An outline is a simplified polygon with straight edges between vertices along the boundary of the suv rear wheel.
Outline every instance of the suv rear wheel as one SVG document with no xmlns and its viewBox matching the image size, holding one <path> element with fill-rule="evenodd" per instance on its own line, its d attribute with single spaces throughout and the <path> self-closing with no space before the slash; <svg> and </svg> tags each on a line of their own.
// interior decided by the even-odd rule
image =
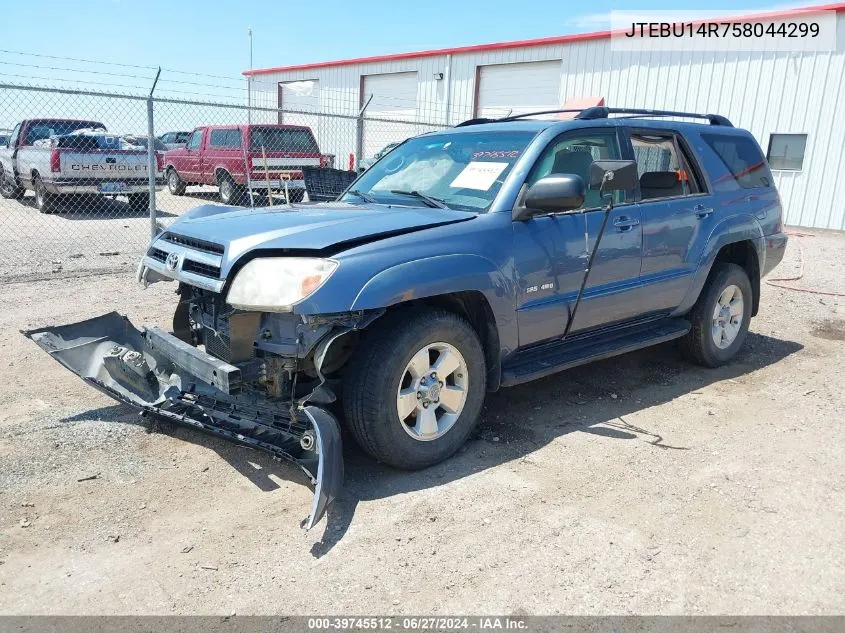
<svg viewBox="0 0 845 633">
<path fill-rule="evenodd" d="M 355 438 L 365 451 L 380 461 L 401 469 L 419 469 L 438 463 L 457 451 L 477 423 L 485 393 L 486 371 L 483 349 L 473 328 L 458 315 L 440 310 L 425 309 L 400 311 L 384 317 L 370 334 L 364 338 L 353 361 L 347 366 L 343 392 L 345 418 Z"/>
<path fill-rule="evenodd" d="M 747 273 L 743 268 L 735 264 L 722 263 L 715 266 L 708 282 L 689 316 L 692 326 L 690 331 L 682 341 L 683 350 L 691 360 L 709 367 L 717 367 L 729 361 L 734 357 L 745 342 L 751 318 L 752 300 L 752 289 Z"/>
</svg>

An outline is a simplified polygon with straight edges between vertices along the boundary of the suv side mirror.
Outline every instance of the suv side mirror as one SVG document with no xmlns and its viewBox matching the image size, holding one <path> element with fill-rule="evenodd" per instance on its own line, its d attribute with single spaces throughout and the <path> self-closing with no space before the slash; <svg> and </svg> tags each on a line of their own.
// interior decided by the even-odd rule
<svg viewBox="0 0 845 633">
<path fill-rule="evenodd" d="M 554 174 L 540 179 L 531 186 L 526 193 L 523 202 L 523 206 L 515 220 L 525 220 L 536 214 L 546 212 L 561 212 L 580 208 L 584 201 L 586 187 L 584 181 L 579 175 L 571 174 Z"/>
</svg>

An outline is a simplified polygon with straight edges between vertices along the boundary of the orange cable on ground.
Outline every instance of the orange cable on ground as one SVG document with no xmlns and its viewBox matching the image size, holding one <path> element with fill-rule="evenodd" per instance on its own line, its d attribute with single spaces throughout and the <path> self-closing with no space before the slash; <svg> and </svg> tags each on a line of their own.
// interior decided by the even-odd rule
<svg viewBox="0 0 845 633">
<path fill-rule="evenodd" d="M 804 258 L 803 249 L 800 241 L 796 240 L 795 243 L 797 244 L 799 253 L 799 272 L 797 276 L 791 277 L 767 279 L 766 283 L 771 286 L 794 291 L 828 296 L 845 297 L 845 293 L 814 289 L 812 288 L 802 288 L 776 282 L 781 282 L 794 281 L 802 279 L 804 275 Z M 796 237 L 814 237 L 814 234 L 803 233 L 791 231 L 785 231 L 788 235 Z"/>
</svg>

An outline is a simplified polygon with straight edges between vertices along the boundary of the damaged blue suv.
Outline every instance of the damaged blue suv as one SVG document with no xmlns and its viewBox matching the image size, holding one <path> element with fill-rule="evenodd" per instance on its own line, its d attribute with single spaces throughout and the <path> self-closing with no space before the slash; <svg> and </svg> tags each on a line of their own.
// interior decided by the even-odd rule
<svg viewBox="0 0 845 633">
<path fill-rule="evenodd" d="M 134 326 L 116 312 L 75 324 L 26 333 L 53 357 L 95 387 L 143 412 L 193 426 L 296 462 L 317 487 L 307 527 L 318 521 L 342 487 L 343 471 L 338 414 L 362 448 L 373 457 L 397 468 L 420 469 L 448 458 L 463 444 L 478 420 L 486 392 L 530 381 L 588 362 L 678 338 L 689 358 L 710 368 L 731 360 L 741 348 L 760 301 L 760 281 L 783 257 L 782 207 L 769 169 L 756 140 L 721 116 L 597 107 L 579 112 L 570 120 L 544 120 L 528 114 L 495 120 L 475 119 L 450 129 L 409 139 L 376 162 L 334 202 L 249 209 L 202 205 L 180 218 L 153 240 L 139 267 L 139 282 L 176 281 L 179 289 L 172 330 Z"/>
</svg>

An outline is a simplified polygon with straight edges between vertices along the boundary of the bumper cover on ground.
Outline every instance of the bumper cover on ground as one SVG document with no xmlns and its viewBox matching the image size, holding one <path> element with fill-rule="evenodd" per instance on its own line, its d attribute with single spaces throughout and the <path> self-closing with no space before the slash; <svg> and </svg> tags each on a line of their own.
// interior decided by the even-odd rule
<svg viewBox="0 0 845 633">
<path fill-rule="evenodd" d="M 126 317 L 113 312 L 80 323 L 23 332 L 64 366 L 104 393 L 141 411 L 198 428 L 227 439 L 269 452 L 276 457 L 295 462 L 309 477 L 316 488 L 311 513 L 303 524 L 308 530 L 322 517 L 330 503 L 340 494 L 343 484 L 343 466 L 339 423 L 327 412 L 315 406 L 293 407 L 290 402 L 272 402 L 255 395 L 235 393 L 240 390 L 238 369 L 185 344 L 172 335 L 155 328 L 136 329 Z M 226 374 L 226 381 L 215 381 L 215 372 Z"/>
</svg>

